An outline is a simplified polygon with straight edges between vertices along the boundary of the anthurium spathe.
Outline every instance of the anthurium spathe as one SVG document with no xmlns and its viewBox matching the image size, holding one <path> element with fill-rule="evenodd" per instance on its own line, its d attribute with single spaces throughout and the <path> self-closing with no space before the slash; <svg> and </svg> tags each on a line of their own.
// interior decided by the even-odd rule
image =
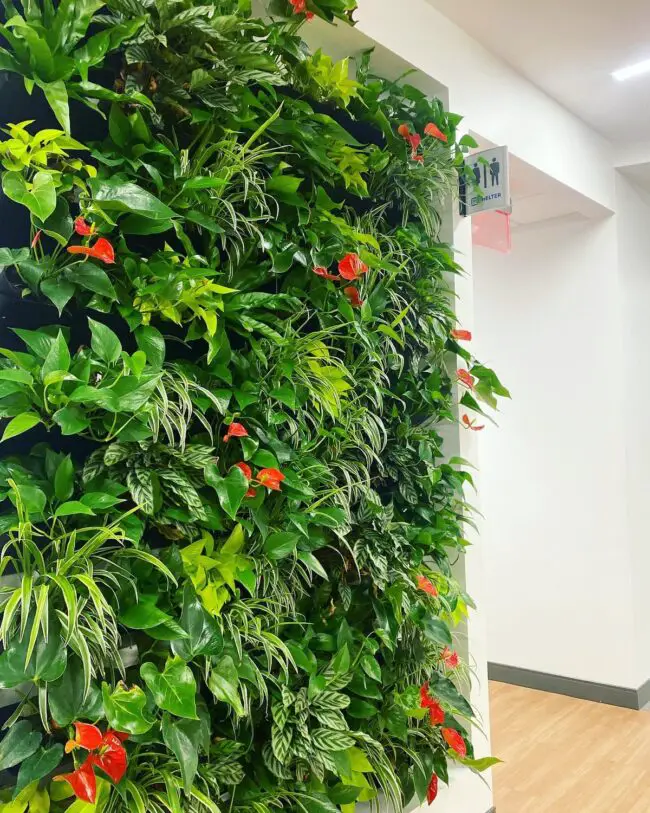
<svg viewBox="0 0 650 813">
<path fill-rule="evenodd" d="M 441 655 L 441 659 L 445 664 L 448 668 L 453 669 L 457 668 L 459 664 L 459 657 L 457 652 L 445 647 Z"/>
<path fill-rule="evenodd" d="M 474 389 L 475 383 L 475 379 L 468 371 L 460 368 L 457 372 L 457 378 L 463 385 L 469 389 Z"/>
<path fill-rule="evenodd" d="M 481 431 L 485 429 L 485 425 L 478 425 L 476 419 L 471 419 L 467 414 L 463 414 L 462 418 L 462 422 L 464 426 L 472 431 L 477 432 Z"/>
<path fill-rule="evenodd" d="M 306 0 L 289 0 L 290 5 L 293 7 L 294 13 L 299 14 L 305 14 L 305 18 L 309 21 L 314 18 L 314 13 L 307 10 L 306 4 Z"/>
<path fill-rule="evenodd" d="M 368 272 L 368 267 L 356 253 L 348 253 L 338 264 L 339 273 L 342 278 L 349 281 L 354 281 L 358 279 Z"/>
<path fill-rule="evenodd" d="M 357 288 L 353 286 L 349 286 L 344 289 L 344 293 L 352 306 L 358 308 L 362 307 L 364 303 L 360 296 L 359 292 Z"/>
<path fill-rule="evenodd" d="M 112 264 L 115 260 L 115 255 L 113 245 L 105 238 L 101 237 L 95 242 L 93 246 L 68 246 L 67 251 L 72 254 L 79 254 L 91 258 L 100 260 L 107 264 Z"/>
<path fill-rule="evenodd" d="M 444 739 L 451 749 L 455 751 L 462 758 L 466 757 L 467 753 L 467 746 L 461 734 L 456 729 L 448 728 L 443 728 L 441 732 Z"/>
<path fill-rule="evenodd" d="M 75 737 L 67 741 L 64 752 L 69 753 L 78 748 L 83 748 L 90 751 L 100 747 L 103 740 L 103 735 L 101 731 L 97 726 L 81 722 L 75 722 Z"/>
<path fill-rule="evenodd" d="M 80 767 L 69 773 L 57 775 L 53 777 L 54 781 L 66 781 L 71 787 L 75 795 L 78 799 L 91 804 L 95 804 L 97 792 L 96 775 L 89 757 Z"/>
<path fill-rule="evenodd" d="M 85 236 L 89 236 L 93 234 L 95 229 L 94 224 L 88 224 L 82 216 L 78 216 L 74 222 L 74 230 L 78 235 Z"/>
<path fill-rule="evenodd" d="M 472 341 L 472 335 L 471 331 L 462 329 L 456 329 L 451 331 L 451 337 L 457 341 Z"/>
<path fill-rule="evenodd" d="M 252 478 L 252 470 L 250 466 L 243 461 L 235 464 L 235 467 L 240 469 L 243 473 L 246 478 L 250 481 Z"/>
<path fill-rule="evenodd" d="M 96 751 L 90 755 L 89 760 L 92 764 L 98 767 L 113 780 L 116 784 L 120 782 L 126 771 L 127 765 L 127 756 L 126 751 L 122 743 L 126 735 L 109 730 L 104 736 L 100 745 Z"/>
<path fill-rule="evenodd" d="M 340 278 L 334 274 L 330 274 L 326 268 L 321 266 L 315 266 L 313 269 L 313 273 L 325 279 L 332 281 L 336 281 Z"/>
<path fill-rule="evenodd" d="M 425 135 L 430 136 L 439 140 L 445 143 L 448 143 L 448 138 L 440 129 L 435 123 L 431 122 L 425 126 L 424 131 Z"/>
<path fill-rule="evenodd" d="M 438 793 L 438 776 L 434 773 L 431 777 L 427 790 L 427 801 L 430 806 L 437 797 Z"/>
<path fill-rule="evenodd" d="M 223 441 L 227 443 L 233 437 L 248 437 L 248 432 L 242 424 L 238 422 L 232 422 L 227 428 L 225 435 L 223 437 Z"/>
<path fill-rule="evenodd" d="M 418 587 L 421 590 L 432 597 L 438 597 L 438 591 L 433 583 L 426 577 L 420 574 L 417 579 Z"/>
<path fill-rule="evenodd" d="M 281 490 L 281 483 L 285 480 L 285 476 L 282 472 L 275 468 L 267 468 L 260 470 L 257 474 L 256 479 L 259 484 L 271 490 L 277 491 Z"/>
<path fill-rule="evenodd" d="M 428 710 L 431 724 L 435 726 L 443 723 L 445 719 L 445 713 L 441 705 L 433 698 L 429 695 L 429 684 L 427 681 L 420 689 L 420 702 L 421 708 Z"/>
</svg>

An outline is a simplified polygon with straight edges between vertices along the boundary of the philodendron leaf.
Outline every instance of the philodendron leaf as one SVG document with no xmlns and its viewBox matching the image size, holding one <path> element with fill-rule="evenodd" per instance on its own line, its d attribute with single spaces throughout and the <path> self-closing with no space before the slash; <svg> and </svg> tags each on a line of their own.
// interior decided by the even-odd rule
<svg viewBox="0 0 650 813">
<path fill-rule="evenodd" d="M 66 671 L 57 681 L 49 684 L 47 697 L 51 716 L 54 722 L 60 727 L 65 727 L 77 720 L 95 721 L 103 715 L 102 696 L 98 686 L 93 681 L 84 701 L 84 694 L 86 689 L 84 672 L 82 662 L 77 658 L 72 658 L 69 662 Z"/>
<path fill-rule="evenodd" d="M 29 645 L 28 635 L 24 636 L 22 641 L 14 639 L 0 656 L 0 688 L 12 688 L 26 681 L 38 681 L 51 682 L 57 680 L 65 670 L 67 662 L 67 648 L 63 639 L 56 628 L 50 623 L 50 630 L 47 642 L 40 634 L 28 663 L 26 664 Z"/>
<path fill-rule="evenodd" d="M 211 672 L 208 682 L 208 686 L 217 700 L 228 703 L 233 709 L 238 716 L 244 716 L 244 708 L 239 693 L 239 676 L 234 662 L 230 656 L 224 656 L 215 664 Z"/>
<path fill-rule="evenodd" d="M 197 719 L 196 706 L 196 682 L 191 669 L 179 656 L 168 659 L 162 672 L 151 662 L 143 663 L 140 668 L 140 673 L 152 694 L 154 701 L 160 708 L 177 716 L 192 719 Z"/>
<path fill-rule="evenodd" d="M 5 172 L 2 179 L 2 188 L 7 197 L 17 203 L 26 206 L 35 217 L 43 221 L 47 219 L 54 211 L 56 207 L 56 189 L 52 175 L 46 172 L 37 172 L 34 177 L 32 183 L 28 183 L 20 172 Z"/>
<path fill-rule="evenodd" d="M 22 762 L 36 752 L 42 740 L 42 735 L 32 730 L 31 724 L 25 720 L 18 720 L 9 730 L 0 744 L 0 771 L 10 768 Z"/>
<path fill-rule="evenodd" d="M 102 693 L 104 710 L 109 727 L 119 731 L 135 735 L 143 734 L 150 730 L 154 722 L 145 715 L 147 700 L 145 693 L 139 686 L 134 686 L 129 689 L 121 682 L 111 691 L 107 683 L 102 683 Z"/>
<path fill-rule="evenodd" d="M 223 649 L 223 637 L 219 625 L 214 617 L 207 612 L 189 583 L 184 589 L 182 610 L 180 624 L 187 634 L 187 638 L 179 638 L 172 641 L 171 645 L 173 653 L 189 663 L 202 655 L 219 655 Z"/>
<path fill-rule="evenodd" d="M 205 481 L 214 488 L 217 493 L 221 507 L 231 519 L 235 519 L 244 497 L 249 488 L 249 482 L 239 467 L 233 467 L 225 477 L 221 477 L 215 463 L 205 467 Z"/>
<path fill-rule="evenodd" d="M 63 744 L 57 743 L 47 748 L 40 748 L 21 763 L 13 796 L 14 800 L 22 790 L 30 784 L 43 778 L 55 770 L 60 763 L 63 757 Z"/>
<path fill-rule="evenodd" d="M 164 742 L 177 758 L 180 766 L 185 792 L 189 793 L 198 769 L 198 753 L 201 740 L 201 722 L 197 720 L 173 720 L 169 714 L 164 714 L 162 724 L 162 733 Z"/>
</svg>

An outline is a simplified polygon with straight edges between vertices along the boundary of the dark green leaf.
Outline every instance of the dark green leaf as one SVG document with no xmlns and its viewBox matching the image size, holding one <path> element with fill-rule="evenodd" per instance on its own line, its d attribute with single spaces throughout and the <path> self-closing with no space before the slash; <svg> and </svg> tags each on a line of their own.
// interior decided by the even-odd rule
<svg viewBox="0 0 650 813">
<path fill-rule="evenodd" d="M 22 762 L 36 752 L 42 740 L 42 735 L 32 730 L 31 724 L 25 720 L 19 720 L 12 725 L 0 743 L 0 771 L 6 770 Z"/>
<path fill-rule="evenodd" d="M 31 783 L 47 776 L 55 770 L 62 760 L 63 756 L 63 745 L 58 743 L 46 748 L 42 747 L 22 762 L 18 774 L 16 785 L 14 789 L 13 798 L 15 799 L 20 792 Z"/>
</svg>

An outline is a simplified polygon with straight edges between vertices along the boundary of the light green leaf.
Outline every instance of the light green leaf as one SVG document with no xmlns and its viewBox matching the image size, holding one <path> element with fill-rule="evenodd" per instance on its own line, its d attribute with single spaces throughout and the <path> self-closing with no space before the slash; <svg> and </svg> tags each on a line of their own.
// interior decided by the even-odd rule
<svg viewBox="0 0 650 813">
<path fill-rule="evenodd" d="M 196 708 L 196 682 L 191 669 L 179 656 L 167 660 L 163 671 L 159 672 L 155 665 L 150 662 L 143 663 L 140 668 L 140 673 L 152 694 L 155 703 L 162 709 L 180 717 L 197 719 Z"/>
<path fill-rule="evenodd" d="M 4 441 L 28 431 L 33 428 L 41 422 L 41 418 L 37 413 L 31 412 L 24 412 L 10 420 L 4 431 L 0 442 Z"/>
</svg>

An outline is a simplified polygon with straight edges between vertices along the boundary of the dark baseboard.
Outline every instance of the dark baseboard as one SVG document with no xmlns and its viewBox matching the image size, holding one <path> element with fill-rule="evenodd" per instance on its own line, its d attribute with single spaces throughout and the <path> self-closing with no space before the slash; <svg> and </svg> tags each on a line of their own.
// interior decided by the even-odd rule
<svg viewBox="0 0 650 813">
<path fill-rule="evenodd" d="M 650 702 L 650 679 L 637 689 L 627 688 L 570 678 L 501 664 L 488 663 L 488 675 L 490 680 L 524 687 L 625 708 L 640 710 Z"/>
</svg>

